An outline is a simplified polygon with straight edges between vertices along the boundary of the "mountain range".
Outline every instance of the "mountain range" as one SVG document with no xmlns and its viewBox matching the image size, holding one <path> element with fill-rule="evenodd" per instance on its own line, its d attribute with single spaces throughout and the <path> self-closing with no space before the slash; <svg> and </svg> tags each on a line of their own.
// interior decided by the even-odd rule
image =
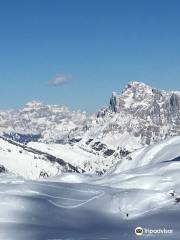
<svg viewBox="0 0 180 240">
<path fill-rule="evenodd" d="M 30 102 L 25 105 L 23 109 L 15 110 L 0 110 L 0 128 L 2 145 L 0 153 L 0 160 L 3 159 L 0 164 L 11 171 L 15 171 L 18 174 L 25 176 L 24 172 L 11 166 L 4 161 L 4 154 L 6 151 L 6 156 L 17 161 L 23 157 L 22 151 L 25 156 L 35 154 L 32 158 L 31 166 L 33 166 L 33 161 L 40 158 L 43 164 L 37 164 L 36 160 L 35 166 L 39 166 L 37 174 L 27 174 L 28 176 L 37 177 L 42 176 L 42 172 L 46 176 L 56 175 L 61 167 L 60 165 L 66 166 L 60 172 L 70 171 L 103 174 L 119 161 L 125 158 L 131 158 L 130 154 L 136 150 L 158 142 L 167 138 L 180 135 L 180 92 L 159 90 L 140 82 L 129 82 L 120 95 L 119 93 L 113 92 L 109 102 L 109 106 L 102 108 L 96 113 L 91 115 L 80 111 L 70 111 L 66 106 L 50 105 L 46 105 L 40 102 Z M 52 161 L 50 161 L 54 156 L 53 165 L 56 165 L 54 172 L 50 172 L 49 166 L 43 167 L 44 163 L 52 165 Z M 16 154 L 12 154 L 11 147 L 13 150 L 16 145 Z M 30 171 L 33 172 L 34 166 Z"/>
</svg>

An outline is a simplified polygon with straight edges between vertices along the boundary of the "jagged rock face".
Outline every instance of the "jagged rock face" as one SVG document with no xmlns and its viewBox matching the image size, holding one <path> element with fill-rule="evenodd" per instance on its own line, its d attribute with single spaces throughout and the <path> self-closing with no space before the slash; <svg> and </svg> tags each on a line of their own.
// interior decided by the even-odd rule
<svg viewBox="0 0 180 240">
<path fill-rule="evenodd" d="M 151 87 L 143 83 L 137 82 L 130 82 L 127 86 L 123 91 L 121 95 L 116 94 L 114 91 L 110 100 L 110 106 L 98 112 L 97 116 L 99 121 L 94 132 L 98 130 L 100 133 L 99 125 L 103 125 L 101 134 L 103 139 L 107 140 L 108 136 L 110 138 L 114 135 L 120 134 L 118 139 L 120 144 L 122 143 L 122 139 L 121 135 L 128 134 L 131 136 L 136 138 L 137 142 L 136 146 L 138 149 L 138 144 L 150 144 L 164 138 L 168 136 L 180 135 L 180 92 L 167 92 L 158 90 Z M 124 140 L 124 146 L 128 145 L 129 137 Z"/>
<path fill-rule="evenodd" d="M 110 102 L 110 109 L 115 112 L 127 111 L 135 115 L 139 115 L 141 117 L 146 120 L 151 117 L 152 122 L 156 124 L 173 123 L 171 122 L 177 121 L 180 115 L 180 92 L 169 92 L 161 91 L 152 88 L 142 83 L 133 82 L 128 84 L 128 85 L 123 92 L 121 96 L 113 92 Z"/>
</svg>

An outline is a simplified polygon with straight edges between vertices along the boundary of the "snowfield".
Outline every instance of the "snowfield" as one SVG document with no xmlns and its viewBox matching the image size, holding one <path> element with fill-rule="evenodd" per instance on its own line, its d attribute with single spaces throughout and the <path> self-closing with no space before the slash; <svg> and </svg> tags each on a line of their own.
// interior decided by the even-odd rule
<svg viewBox="0 0 180 240">
<path fill-rule="evenodd" d="M 162 235 L 148 236 L 149 239 L 179 239 L 179 234 L 180 206 L 174 204 L 173 200 L 167 193 L 152 191 L 133 189 L 118 189 L 91 184 L 83 183 L 67 183 L 54 179 L 51 181 L 30 181 L 15 177 L 11 175 L 6 176 L 2 174 L 0 184 L 0 193 L 1 197 L 0 205 L 1 209 L 0 216 L 0 239 L 57 239 L 90 239 L 118 239 L 127 240 L 136 239 L 134 229 L 138 226 L 149 228 L 162 228 L 173 229 L 174 233 L 170 235 Z M 129 213 L 128 217 L 125 216 Z"/>
<path fill-rule="evenodd" d="M 178 200 L 180 196 L 180 181 L 179 177 L 180 165 L 180 137 L 173 137 L 156 144 L 145 147 L 136 151 L 125 157 L 117 163 L 103 176 L 98 176 L 94 174 L 79 174 L 75 172 L 67 173 L 55 174 L 46 179 L 32 180 L 25 178 L 25 164 L 21 169 L 16 167 L 16 176 L 13 172 L 16 159 L 3 158 L 2 152 L 0 158 L 0 164 L 4 166 L 12 172 L 0 173 L 0 239 L 58 239 L 85 240 L 108 239 L 117 240 L 146 239 L 180 239 L 180 204 Z M 160 234 L 145 234 L 140 237 L 135 235 L 134 231 L 137 226 L 148 229 L 172 229 L 174 233 Z M 60 147 L 51 145 L 49 151 L 56 149 L 56 158 L 60 155 Z M 63 152 L 64 160 L 68 153 Z M 45 145 L 41 145 L 40 149 L 45 148 Z M 8 150 L 6 155 L 10 156 Z"/>
</svg>

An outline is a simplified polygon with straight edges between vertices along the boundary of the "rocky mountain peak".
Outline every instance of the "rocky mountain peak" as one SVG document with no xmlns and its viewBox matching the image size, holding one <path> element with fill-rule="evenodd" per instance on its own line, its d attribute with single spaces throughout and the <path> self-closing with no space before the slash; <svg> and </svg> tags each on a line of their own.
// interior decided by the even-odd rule
<svg viewBox="0 0 180 240">
<path fill-rule="evenodd" d="M 136 81 L 132 81 L 128 82 L 128 83 L 125 89 L 128 89 L 126 88 L 131 89 L 152 89 L 152 87 L 142 82 Z"/>
<path fill-rule="evenodd" d="M 136 142 L 135 146 L 139 145 L 136 143 L 146 144 L 150 144 L 156 142 L 169 136 L 180 135 L 180 92 L 169 91 L 159 90 L 143 83 L 137 82 L 129 82 L 121 94 L 113 92 L 110 100 L 110 104 L 108 108 L 101 110 L 98 114 L 100 124 L 104 123 L 103 130 L 103 138 L 108 141 L 111 137 L 118 136 L 118 141 L 126 145 L 128 144 L 128 141 L 132 141 L 132 138 L 135 137 L 133 141 Z"/>
<path fill-rule="evenodd" d="M 135 81 L 131 82 L 129 82 L 125 88 L 123 90 L 121 95 L 119 95 L 115 92 L 112 93 L 112 96 L 110 100 L 110 108 L 115 112 L 119 112 L 123 109 L 132 107 L 134 103 L 139 103 L 147 99 L 153 98 L 153 95 L 159 90 L 154 89 L 151 87 L 143 83 Z"/>
<path fill-rule="evenodd" d="M 162 111 L 175 112 L 179 112 L 180 108 L 180 92 L 165 92 L 165 91 L 150 87 L 150 86 L 140 82 L 131 82 L 127 84 L 127 85 L 120 95 L 119 95 L 115 92 L 113 92 L 111 97 L 110 100 L 110 104 L 109 108 L 114 112 L 120 112 L 124 110 L 132 111 L 136 111 L 140 112 L 155 107 L 160 109 L 160 107 Z"/>
</svg>

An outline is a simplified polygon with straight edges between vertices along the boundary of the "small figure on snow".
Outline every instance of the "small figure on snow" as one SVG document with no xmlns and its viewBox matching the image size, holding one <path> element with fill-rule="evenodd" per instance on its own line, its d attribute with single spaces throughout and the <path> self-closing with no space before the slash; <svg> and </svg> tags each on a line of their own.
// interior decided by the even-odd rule
<svg viewBox="0 0 180 240">
<path fill-rule="evenodd" d="M 120 207 L 118 208 L 121 213 L 128 218 L 129 217 L 129 213 L 124 212 Z"/>
</svg>

